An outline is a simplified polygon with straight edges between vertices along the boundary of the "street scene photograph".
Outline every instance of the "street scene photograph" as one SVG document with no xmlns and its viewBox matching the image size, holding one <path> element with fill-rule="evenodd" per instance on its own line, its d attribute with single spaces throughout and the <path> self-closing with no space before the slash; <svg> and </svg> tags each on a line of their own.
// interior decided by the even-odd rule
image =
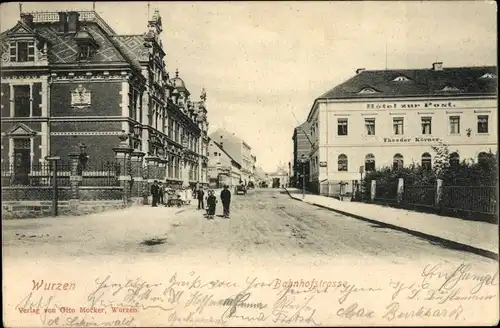
<svg viewBox="0 0 500 328">
<path fill-rule="evenodd" d="M 499 289 L 497 4 L 489 1 L 398 1 L 128 2 L 92 1 L 84 2 L 9 2 L 0 4 L 2 282 L 3 324 L 7 327 L 77 327 L 416 326 L 449 326 L 498 325 L 500 313 Z"/>
</svg>

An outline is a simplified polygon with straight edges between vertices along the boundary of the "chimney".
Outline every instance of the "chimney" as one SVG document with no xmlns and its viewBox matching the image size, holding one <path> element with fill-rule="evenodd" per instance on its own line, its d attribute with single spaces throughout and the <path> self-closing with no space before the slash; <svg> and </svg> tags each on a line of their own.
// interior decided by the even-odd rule
<svg viewBox="0 0 500 328">
<path fill-rule="evenodd" d="M 59 12 L 59 21 L 58 32 L 61 33 L 66 33 L 68 29 L 67 18 L 67 13 L 65 12 Z"/>
<path fill-rule="evenodd" d="M 33 19 L 33 15 L 26 13 L 22 13 L 21 16 L 21 20 L 27 25 L 32 28 L 34 25 Z"/>
<path fill-rule="evenodd" d="M 79 15 L 81 15 L 77 12 L 68 12 L 68 33 L 76 33 L 79 27 Z"/>
<path fill-rule="evenodd" d="M 439 71 L 443 70 L 443 63 L 441 62 L 436 62 L 434 63 L 433 64 L 433 68 L 431 68 L 435 71 Z"/>
<path fill-rule="evenodd" d="M 356 74 L 358 74 L 366 70 L 364 69 L 366 68 L 359 68 L 356 70 Z"/>
</svg>

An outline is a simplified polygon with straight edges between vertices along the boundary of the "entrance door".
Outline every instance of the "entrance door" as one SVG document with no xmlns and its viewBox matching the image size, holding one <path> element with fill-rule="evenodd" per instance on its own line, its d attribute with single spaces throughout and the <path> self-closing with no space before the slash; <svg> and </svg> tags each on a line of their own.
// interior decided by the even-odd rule
<svg viewBox="0 0 500 328">
<path fill-rule="evenodd" d="M 31 145 L 30 139 L 24 138 L 22 139 L 14 139 L 14 183 L 20 185 L 29 185 L 29 176 L 31 165 L 31 158 L 30 153 L 31 149 L 30 145 Z"/>
</svg>

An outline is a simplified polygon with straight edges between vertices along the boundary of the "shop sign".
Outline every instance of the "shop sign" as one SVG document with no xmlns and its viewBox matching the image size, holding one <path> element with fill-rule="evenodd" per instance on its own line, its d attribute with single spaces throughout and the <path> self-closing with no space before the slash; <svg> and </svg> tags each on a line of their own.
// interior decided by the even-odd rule
<svg viewBox="0 0 500 328">
<path fill-rule="evenodd" d="M 428 101 L 426 102 L 416 102 L 394 103 L 382 103 L 384 102 L 376 103 L 366 103 L 366 109 L 421 109 L 444 108 L 454 108 L 456 103 L 450 102 L 434 102 Z"/>
<path fill-rule="evenodd" d="M 442 141 L 441 138 L 433 137 L 412 137 L 408 138 L 383 138 L 383 142 L 386 143 L 399 143 L 418 142 L 438 142 Z"/>
</svg>

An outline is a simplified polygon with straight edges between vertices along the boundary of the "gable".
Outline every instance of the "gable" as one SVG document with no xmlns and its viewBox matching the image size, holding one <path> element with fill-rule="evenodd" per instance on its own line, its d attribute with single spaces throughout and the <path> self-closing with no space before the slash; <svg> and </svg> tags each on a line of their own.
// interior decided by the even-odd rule
<svg viewBox="0 0 500 328">
<path fill-rule="evenodd" d="M 34 37 L 35 35 L 35 31 L 25 24 L 19 21 L 16 26 L 15 26 L 7 32 L 8 37 L 25 36 L 29 36 Z"/>
<path fill-rule="evenodd" d="M 36 132 L 24 124 L 20 123 L 18 124 L 8 132 L 6 133 L 7 135 L 15 137 L 16 136 L 29 136 L 36 135 Z"/>
</svg>

